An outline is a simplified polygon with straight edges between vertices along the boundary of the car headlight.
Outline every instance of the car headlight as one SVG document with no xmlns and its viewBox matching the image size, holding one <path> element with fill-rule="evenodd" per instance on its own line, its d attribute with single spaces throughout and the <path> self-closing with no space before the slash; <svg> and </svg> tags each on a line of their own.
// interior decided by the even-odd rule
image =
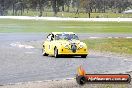
<svg viewBox="0 0 132 88">
<path fill-rule="evenodd" d="M 69 48 L 69 46 L 67 45 L 65 45 L 65 48 Z"/>
<path fill-rule="evenodd" d="M 82 46 L 81 44 L 79 48 L 83 48 L 83 44 Z"/>
</svg>

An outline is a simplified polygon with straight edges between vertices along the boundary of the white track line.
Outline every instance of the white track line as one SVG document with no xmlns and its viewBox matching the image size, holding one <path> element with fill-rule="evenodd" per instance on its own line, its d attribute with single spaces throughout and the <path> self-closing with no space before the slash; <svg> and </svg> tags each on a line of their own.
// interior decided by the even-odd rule
<svg viewBox="0 0 132 88">
<path fill-rule="evenodd" d="M 88 37 L 91 39 L 97 39 L 102 37 Z"/>
<path fill-rule="evenodd" d="M 11 43 L 10 45 L 14 47 L 23 48 L 31 49 L 35 47 L 28 45 L 24 45 L 19 42 L 15 42 L 17 43 Z"/>
<path fill-rule="evenodd" d="M 74 80 L 76 78 L 65 78 L 67 79 L 63 79 L 53 80 L 47 80 L 37 81 L 33 81 L 23 82 L 15 83 L 11 83 L 3 85 L 1 86 L 10 85 L 19 85 L 24 84 L 37 83 L 48 82 L 57 81 L 61 81 L 70 80 Z"/>
<path fill-rule="evenodd" d="M 25 16 L 0 16 L 0 19 L 13 19 L 26 20 L 42 20 L 55 21 L 84 21 L 95 22 L 93 21 L 98 22 L 132 22 L 132 18 L 68 18 L 54 17 L 39 17 L 35 16 L 37 17 Z"/>
<path fill-rule="evenodd" d="M 112 38 L 117 38 L 115 39 L 121 38 L 132 39 L 132 37 L 87 37 L 90 39 L 96 39 L 103 38 L 107 38 L 111 39 Z"/>
<path fill-rule="evenodd" d="M 132 38 L 132 37 L 124 37 L 128 39 Z"/>
</svg>

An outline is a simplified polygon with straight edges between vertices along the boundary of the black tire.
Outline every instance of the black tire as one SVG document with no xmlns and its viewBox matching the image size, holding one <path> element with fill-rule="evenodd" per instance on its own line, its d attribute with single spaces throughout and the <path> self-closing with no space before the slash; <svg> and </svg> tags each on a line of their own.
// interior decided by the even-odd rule
<svg viewBox="0 0 132 88">
<path fill-rule="evenodd" d="M 76 80 L 79 85 L 84 85 L 86 82 L 87 81 L 85 77 L 83 76 L 76 76 Z"/>
<path fill-rule="evenodd" d="M 46 54 L 44 47 L 45 48 L 43 45 L 42 54 L 44 56 L 48 56 L 47 52 Z"/>
<path fill-rule="evenodd" d="M 54 57 L 57 58 L 59 57 L 58 52 L 58 50 L 55 46 L 54 53 Z"/>
<path fill-rule="evenodd" d="M 81 55 L 82 58 L 86 58 L 88 56 L 86 55 Z"/>
<path fill-rule="evenodd" d="M 129 75 L 128 83 L 131 83 L 131 75 Z"/>
</svg>

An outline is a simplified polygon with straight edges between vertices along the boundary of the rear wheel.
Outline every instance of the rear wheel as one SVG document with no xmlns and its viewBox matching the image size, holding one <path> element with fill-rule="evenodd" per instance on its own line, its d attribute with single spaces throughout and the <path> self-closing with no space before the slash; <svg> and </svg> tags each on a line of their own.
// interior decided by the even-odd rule
<svg viewBox="0 0 132 88">
<path fill-rule="evenodd" d="M 57 58 L 59 57 L 58 52 L 58 50 L 55 46 L 54 53 L 54 57 Z"/>
<path fill-rule="evenodd" d="M 81 55 L 82 58 L 86 58 L 88 56 L 86 55 Z"/>
<path fill-rule="evenodd" d="M 45 47 L 43 45 L 42 54 L 44 56 L 48 56 L 48 55 L 45 51 Z"/>
</svg>

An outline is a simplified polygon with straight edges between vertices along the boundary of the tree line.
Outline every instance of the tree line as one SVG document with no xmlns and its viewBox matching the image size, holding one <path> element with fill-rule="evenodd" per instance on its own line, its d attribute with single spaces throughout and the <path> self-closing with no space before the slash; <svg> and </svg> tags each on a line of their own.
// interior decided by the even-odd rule
<svg viewBox="0 0 132 88">
<path fill-rule="evenodd" d="M 12 15 L 18 15 L 18 10 L 20 14 L 20 15 L 24 15 L 23 14 L 25 11 L 26 9 L 27 14 L 29 10 L 36 10 L 36 8 L 39 12 L 39 16 L 43 16 L 42 15 L 45 10 L 45 9 L 49 8 L 55 13 L 52 15 L 56 16 L 58 12 L 70 12 L 70 9 L 76 9 L 72 12 L 75 12 L 75 14 L 80 14 L 78 13 L 83 12 L 89 14 L 89 18 L 90 17 L 90 13 L 96 12 L 100 13 L 104 13 L 109 11 L 111 12 L 115 12 L 120 13 L 125 10 L 131 8 L 132 8 L 132 0 L 0 0 L 0 15 L 7 15 L 5 14 L 9 11 L 12 11 Z"/>
</svg>

